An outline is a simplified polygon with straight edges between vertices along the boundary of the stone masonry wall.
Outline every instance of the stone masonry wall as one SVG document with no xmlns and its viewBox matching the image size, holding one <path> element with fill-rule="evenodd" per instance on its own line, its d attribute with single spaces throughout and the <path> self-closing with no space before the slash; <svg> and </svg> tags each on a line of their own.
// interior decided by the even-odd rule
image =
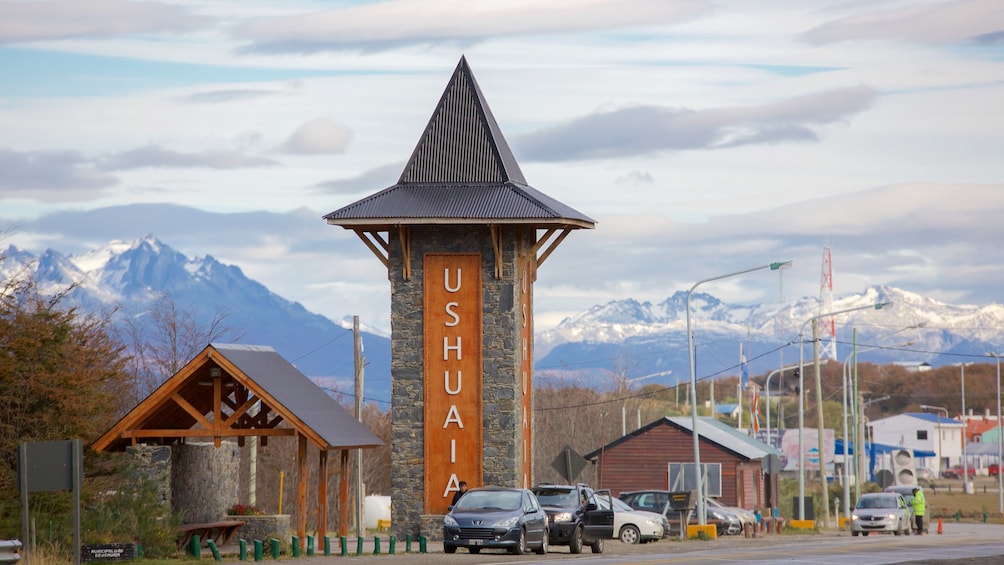
<svg viewBox="0 0 1004 565">
<path fill-rule="evenodd" d="M 480 253 L 482 261 L 483 309 L 482 313 L 483 349 L 483 476 L 474 483 L 515 487 L 521 483 L 522 438 L 520 431 L 519 317 L 520 289 L 517 269 L 518 235 L 522 234 L 525 248 L 532 242 L 532 228 L 508 226 L 503 228 L 503 277 L 495 279 L 495 259 L 489 225 L 473 226 L 416 226 L 411 228 L 411 281 L 404 280 L 400 245 L 391 245 L 389 277 L 391 282 L 392 368 L 392 522 L 394 531 L 401 539 L 407 534 L 441 538 L 442 516 L 427 516 L 424 510 L 424 444 L 423 275 L 423 258 L 426 253 Z"/>
<path fill-rule="evenodd" d="M 211 443 L 186 443 L 173 447 L 173 469 L 171 487 L 173 493 L 172 511 L 184 513 L 184 523 L 194 523 L 217 522 L 224 518 L 227 508 L 239 501 L 239 472 L 240 450 L 235 442 L 225 441 L 217 448 Z"/>
<path fill-rule="evenodd" d="M 132 462 L 135 466 L 135 472 L 154 483 L 157 488 L 158 498 L 157 502 L 169 506 L 172 494 L 171 487 L 171 473 L 172 449 L 168 446 L 162 446 L 139 444 L 138 445 L 126 447 L 126 453 L 132 457 Z"/>
</svg>

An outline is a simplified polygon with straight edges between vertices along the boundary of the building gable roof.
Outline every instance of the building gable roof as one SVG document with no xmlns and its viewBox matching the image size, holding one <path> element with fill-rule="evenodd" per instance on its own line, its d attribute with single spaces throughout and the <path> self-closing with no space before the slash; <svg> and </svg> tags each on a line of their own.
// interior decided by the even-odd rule
<svg viewBox="0 0 1004 565">
<path fill-rule="evenodd" d="M 698 434 L 700 438 L 713 443 L 748 460 L 762 459 L 769 455 L 783 455 L 780 451 L 767 444 L 731 428 L 726 424 L 713 418 L 698 418 Z M 643 434 L 657 426 L 669 425 L 683 430 L 692 434 L 693 426 L 692 417 L 663 417 L 624 436 L 584 456 L 585 459 L 596 459 L 604 450 L 609 449 Z"/>
<path fill-rule="evenodd" d="M 327 223 L 347 227 L 372 227 L 421 224 L 461 224 L 508 223 L 531 224 L 543 227 L 594 228 L 594 220 L 528 185 L 464 57 L 462 57 L 412 154 L 396 184 L 324 216 Z"/>
<path fill-rule="evenodd" d="M 119 451 L 133 443 L 145 441 L 168 443 L 195 438 L 212 439 L 218 443 L 222 437 L 303 435 L 321 450 L 377 447 L 384 443 L 312 381 L 267 345 L 211 344 L 128 413 L 92 444 L 95 451 Z M 261 408 L 256 414 L 251 410 L 260 400 Z M 289 427 L 279 427 L 284 421 Z"/>
</svg>

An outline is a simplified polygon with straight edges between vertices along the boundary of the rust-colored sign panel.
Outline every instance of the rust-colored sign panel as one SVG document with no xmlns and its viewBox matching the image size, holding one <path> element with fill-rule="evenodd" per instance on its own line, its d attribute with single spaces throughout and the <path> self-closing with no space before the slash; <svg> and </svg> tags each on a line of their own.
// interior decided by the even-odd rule
<svg viewBox="0 0 1004 565">
<path fill-rule="evenodd" d="M 519 330 L 520 340 L 520 372 L 521 386 L 520 390 L 521 422 L 520 430 L 522 447 L 522 467 L 521 480 L 524 488 L 530 488 L 532 479 L 532 406 L 533 374 L 532 361 L 533 357 L 532 344 L 532 333 L 533 329 L 532 314 L 532 285 L 529 272 L 529 261 L 522 261 L 519 274 L 520 294 Z"/>
<path fill-rule="evenodd" d="M 426 254 L 424 260 L 424 348 L 425 370 L 424 378 L 425 418 L 425 511 L 430 514 L 445 514 L 460 481 L 465 481 L 472 487 L 480 485 L 482 474 L 482 291 L 480 254 Z"/>
</svg>

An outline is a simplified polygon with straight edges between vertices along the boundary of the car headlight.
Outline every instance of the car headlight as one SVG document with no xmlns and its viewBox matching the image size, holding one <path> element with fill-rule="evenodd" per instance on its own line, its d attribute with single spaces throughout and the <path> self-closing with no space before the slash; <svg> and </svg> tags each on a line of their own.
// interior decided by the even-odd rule
<svg viewBox="0 0 1004 565">
<path fill-rule="evenodd" d="M 658 521 L 654 519 L 647 519 L 647 523 L 651 528 L 661 527 L 661 521 Z"/>
<path fill-rule="evenodd" d="M 509 528 L 516 525 L 519 521 L 519 516 L 512 516 L 512 517 L 499 521 L 495 523 L 495 527 L 505 528 Z"/>
<path fill-rule="evenodd" d="M 716 511 L 710 511 L 711 516 L 716 519 L 719 520 L 723 521 L 727 521 L 726 517 L 722 514 Z"/>
<path fill-rule="evenodd" d="M 444 525 L 447 526 L 451 526 L 455 527 L 459 526 L 458 522 L 450 515 L 446 515 L 444 519 Z"/>
<path fill-rule="evenodd" d="M 572 514 L 569 512 L 562 512 L 554 515 L 553 522 L 568 522 L 572 521 Z"/>
<path fill-rule="evenodd" d="M 854 520 L 858 520 L 859 518 L 859 517 L 856 513 L 852 513 L 851 515 L 851 519 Z"/>
<path fill-rule="evenodd" d="M 888 519 L 891 520 L 896 520 L 896 515 L 892 513 L 891 512 L 888 516 Z"/>
</svg>

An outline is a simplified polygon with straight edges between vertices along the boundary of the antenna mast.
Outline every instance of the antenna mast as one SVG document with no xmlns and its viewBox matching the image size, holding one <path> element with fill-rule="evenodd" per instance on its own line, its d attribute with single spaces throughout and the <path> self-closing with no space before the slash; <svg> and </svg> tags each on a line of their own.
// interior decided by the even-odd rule
<svg viewBox="0 0 1004 565">
<path fill-rule="evenodd" d="M 833 278 L 831 252 L 830 248 L 827 244 L 823 250 L 819 311 L 820 315 L 833 311 Z M 828 339 L 830 344 L 821 346 L 821 354 L 828 355 L 832 360 L 837 360 L 836 347 L 835 322 L 833 316 L 824 316 L 817 319 L 818 329 L 818 336 L 821 341 Z"/>
</svg>

